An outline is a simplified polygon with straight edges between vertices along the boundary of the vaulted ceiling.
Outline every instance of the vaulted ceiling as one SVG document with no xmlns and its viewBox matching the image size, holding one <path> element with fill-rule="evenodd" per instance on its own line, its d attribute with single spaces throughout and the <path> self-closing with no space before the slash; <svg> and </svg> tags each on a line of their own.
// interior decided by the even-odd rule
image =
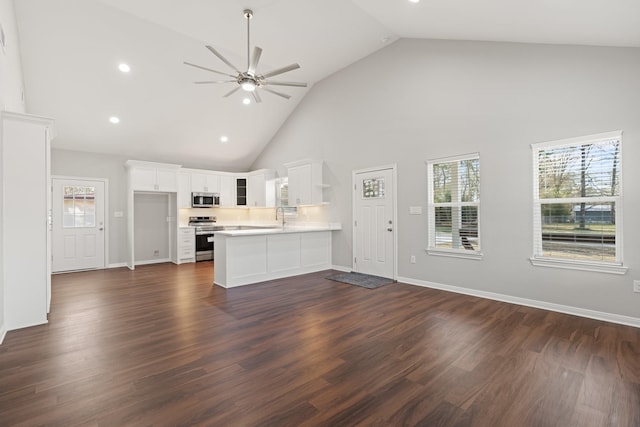
<svg viewBox="0 0 640 427">
<path fill-rule="evenodd" d="M 55 148 L 117 154 L 132 158 L 225 170 L 246 170 L 315 83 L 401 38 L 421 38 L 640 47 L 640 2 L 633 0 L 539 0 L 424 0 L 418 3 L 403 0 L 14 0 L 20 41 L 27 112 L 56 118 Z M 252 8 L 251 45 L 264 49 L 257 72 L 261 73 L 297 62 L 302 68 L 280 75 L 276 80 L 309 82 L 308 88 L 277 87 L 278 91 L 292 95 L 289 100 L 261 91 L 262 103 L 242 104 L 247 94 L 241 90 L 224 99 L 235 83 L 196 85 L 193 81 L 218 80 L 221 76 L 182 64 L 186 61 L 219 71 L 234 73 L 204 46 L 211 45 L 242 70 L 247 67 L 247 29 L 243 9 Z M 119 63 L 127 63 L 132 70 L 125 74 L 118 70 Z M 121 120 L 117 125 L 108 121 L 113 115 Z M 401 86 L 405 76 L 396 76 Z"/>
</svg>

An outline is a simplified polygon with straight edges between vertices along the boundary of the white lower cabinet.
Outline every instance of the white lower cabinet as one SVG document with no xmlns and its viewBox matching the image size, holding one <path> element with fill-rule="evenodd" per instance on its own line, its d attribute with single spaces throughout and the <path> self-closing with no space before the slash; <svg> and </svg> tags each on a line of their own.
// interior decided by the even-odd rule
<svg viewBox="0 0 640 427">
<path fill-rule="evenodd" d="M 177 244 L 177 264 L 195 262 L 195 229 L 191 227 L 181 227 L 178 229 Z"/>
</svg>

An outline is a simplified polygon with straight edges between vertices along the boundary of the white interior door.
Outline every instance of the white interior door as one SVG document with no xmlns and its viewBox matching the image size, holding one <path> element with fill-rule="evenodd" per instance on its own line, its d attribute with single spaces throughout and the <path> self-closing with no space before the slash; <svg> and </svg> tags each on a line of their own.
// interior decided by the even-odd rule
<svg viewBox="0 0 640 427">
<path fill-rule="evenodd" d="M 394 278 L 395 256 L 395 210 L 393 174 L 393 168 L 354 173 L 354 271 L 389 278 Z"/>
<path fill-rule="evenodd" d="M 53 213 L 52 272 L 105 268 L 105 188 L 104 181 L 53 178 L 52 183 L 52 203 Z"/>
</svg>

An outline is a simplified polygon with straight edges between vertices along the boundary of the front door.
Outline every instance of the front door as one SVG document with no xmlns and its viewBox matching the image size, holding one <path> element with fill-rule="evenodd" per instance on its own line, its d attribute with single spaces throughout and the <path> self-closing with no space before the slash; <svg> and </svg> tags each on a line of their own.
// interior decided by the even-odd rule
<svg viewBox="0 0 640 427">
<path fill-rule="evenodd" d="M 52 265 L 52 272 L 58 272 L 89 269 L 105 268 L 105 202 L 105 186 L 103 181 L 54 178 L 52 182 L 53 233 L 52 252 L 53 256 Z"/>
<path fill-rule="evenodd" d="M 354 172 L 354 255 L 354 271 L 361 273 L 394 279 L 395 255 L 395 210 L 393 174 L 393 168 Z"/>
</svg>

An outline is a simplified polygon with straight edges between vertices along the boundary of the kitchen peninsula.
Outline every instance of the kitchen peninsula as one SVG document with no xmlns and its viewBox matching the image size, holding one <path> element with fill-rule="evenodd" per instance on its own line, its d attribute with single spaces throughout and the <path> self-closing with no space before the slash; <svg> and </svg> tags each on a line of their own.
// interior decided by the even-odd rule
<svg viewBox="0 0 640 427">
<path fill-rule="evenodd" d="M 329 224 L 325 226 L 283 227 L 231 230 L 215 232 L 214 237 L 215 249 L 214 284 L 228 288 L 323 270 L 331 268 L 331 248 L 332 232 L 341 229 L 340 224 Z"/>
</svg>

